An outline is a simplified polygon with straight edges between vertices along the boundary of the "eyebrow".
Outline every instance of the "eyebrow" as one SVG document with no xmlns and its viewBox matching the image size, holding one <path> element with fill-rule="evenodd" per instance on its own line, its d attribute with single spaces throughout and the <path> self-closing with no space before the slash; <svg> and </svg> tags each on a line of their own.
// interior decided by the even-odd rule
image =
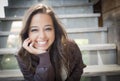
<svg viewBox="0 0 120 81">
<path fill-rule="evenodd" d="M 38 28 L 38 26 L 30 26 L 30 28 Z M 45 27 L 50 26 L 50 27 L 54 26 L 49 24 L 44 26 Z"/>
<path fill-rule="evenodd" d="M 46 25 L 45 26 L 45 27 L 48 26 L 52 27 L 54 25 L 48 25 L 50 24 Z"/>
<path fill-rule="evenodd" d="M 39 26 L 30 26 L 30 28 L 37 28 Z"/>
</svg>

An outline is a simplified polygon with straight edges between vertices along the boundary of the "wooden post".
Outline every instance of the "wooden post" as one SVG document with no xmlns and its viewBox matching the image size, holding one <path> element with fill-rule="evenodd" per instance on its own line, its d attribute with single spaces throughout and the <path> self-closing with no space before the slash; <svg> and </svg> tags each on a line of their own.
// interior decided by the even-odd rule
<svg viewBox="0 0 120 81">
<path fill-rule="evenodd" d="M 120 66 L 120 27 L 116 27 L 118 26 L 114 27 L 109 27 L 108 30 L 108 42 L 111 43 L 115 43 L 117 47 L 117 51 L 116 49 L 117 53 L 117 59 L 116 57 L 117 61 L 117 65 L 118 63 Z"/>
</svg>

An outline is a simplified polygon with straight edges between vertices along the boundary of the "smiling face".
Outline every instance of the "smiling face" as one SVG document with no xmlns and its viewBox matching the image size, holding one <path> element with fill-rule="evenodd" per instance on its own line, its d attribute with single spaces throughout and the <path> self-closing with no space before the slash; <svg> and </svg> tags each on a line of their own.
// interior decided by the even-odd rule
<svg viewBox="0 0 120 81">
<path fill-rule="evenodd" d="M 29 31 L 29 37 L 32 43 L 33 41 L 34 43 L 34 45 L 33 46 L 38 49 L 43 50 L 44 50 L 44 51 L 49 49 L 49 48 L 53 43 L 55 39 L 55 34 L 53 22 L 51 17 L 49 16 L 51 15 L 39 13 L 35 15 L 34 15 L 31 20 Z"/>
</svg>

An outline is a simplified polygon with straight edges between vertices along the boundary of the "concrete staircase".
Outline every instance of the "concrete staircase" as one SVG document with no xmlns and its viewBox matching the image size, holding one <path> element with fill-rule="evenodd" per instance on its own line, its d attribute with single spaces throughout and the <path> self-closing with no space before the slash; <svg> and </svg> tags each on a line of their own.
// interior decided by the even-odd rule
<svg viewBox="0 0 120 81">
<path fill-rule="evenodd" d="M 67 30 L 68 36 L 76 41 L 76 42 L 79 46 L 82 52 L 84 62 L 88 65 L 84 70 L 82 81 L 113 81 L 113 80 L 108 77 L 109 76 L 114 76 L 118 77 L 119 74 L 120 76 L 120 66 L 118 65 L 117 64 L 116 60 L 117 55 L 116 50 L 117 49 L 115 44 L 108 44 L 107 41 L 107 27 L 99 27 L 98 24 L 98 19 L 100 15 L 99 13 L 93 13 L 93 3 L 91 3 L 87 0 L 8 0 L 8 5 L 5 9 L 5 18 L 0 18 L 0 81 L 22 81 L 23 79 L 22 75 L 19 69 L 18 65 L 14 56 L 18 49 L 16 48 L 20 46 L 19 42 L 18 35 L 21 25 L 21 20 L 26 9 L 28 9 L 31 5 L 39 3 L 43 3 L 47 4 L 53 8 L 58 16 L 61 20 L 64 25 L 65 29 Z M 120 77 L 116 79 L 113 77 L 114 81 L 115 81 L 119 81 Z"/>
</svg>

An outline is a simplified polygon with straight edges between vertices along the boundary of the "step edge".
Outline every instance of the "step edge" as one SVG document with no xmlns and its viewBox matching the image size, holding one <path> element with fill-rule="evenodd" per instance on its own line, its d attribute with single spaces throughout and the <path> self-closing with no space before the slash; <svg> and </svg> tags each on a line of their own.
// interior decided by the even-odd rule
<svg viewBox="0 0 120 81">
<path fill-rule="evenodd" d="M 120 73 L 120 65 L 116 64 L 113 64 L 109 65 L 91 65 L 87 66 L 84 70 L 84 72 L 83 76 L 94 76 L 107 75 L 116 75 Z M 95 69 L 96 68 L 98 69 Z"/>
<path fill-rule="evenodd" d="M 71 14 L 67 15 L 69 14 L 65 15 L 57 15 L 57 17 L 61 19 L 70 18 L 78 18 L 89 17 L 87 18 L 92 17 L 99 17 L 101 15 L 98 13 L 94 13 L 90 14 L 91 13 L 87 14 Z M 10 21 L 8 20 L 17 21 L 21 21 L 23 17 L 7 17 L 3 18 L 0 18 L 0 21 Z"/>
<path fill-rule="evenodd" d="M 107 28 L 106 27 L 104 28 L 69 28 L 65 29 L 68 34 L 75 33 L 85 33 L 92 32 L 90 33 L 95 32 L 107 32 Z M 0 36 L 4 36 L 13 35 L 19 35 L 19 33 L 20 31 L 13 32 L 5 31 L 0 31 Z"/>
<path fill-rule="evenodd" d="M 91 13 L 87 14 L 74 14 L 62 15 L 58 15 L 58 18 L 78 18 L 81 17 L 79 18 L 84 17 L 99 17 L 100 15 L 100 13 Z"/>
<path fill-rule="evenodd" d="M 91 65 L 91 66 L 88 66 L 85 68 L 82 76 L 99 76 L 99 75 L 111 75 L 111 74 L 117 74 L 120 73 L 120 65 L 117 65 L 117 64 L 111 64 L 111 65 L 101 65 L 101 66 L 100 65 Z M 14 69 L 14 70 L 0 70 L 0 73 L 1 75 L 0 75 L 0 78 L 6 78 L 7 77 L 7 78 L 12 78 L 12 77 L 23 77 L 23 75 L 22 72 L 20 71 L 20 69 Z M 99 70 L 99 68 L 104 68 L 105 67 L 108 68 L 108 69 L 102 69 L 102 71 L 96 71 Z M 111 69 L 111 67 L 114 67 L 114 69 L 112 69 L 112 71 L 111 70 L 108 70 L 108 69 Z M 88 67 L 92 67 L 92 70 L 88 70 L 91 69 L 91 68 Z M 97 68 L 97 70 L 95 70 Z M 105 70 L 107 70 L 105 71 Z M 15 72 L 13 73 L 13 72 Z M 117 69 L 116 68 L 117 68 Z M 11 73 L 12 73 L 12 74 Z M 15 74 L 16 73 L 16 74 Z M 13 74 L 13 75 L 12 75 Z"/>
<path fill-rule="evenodd" d="M 88 45 L 78 45 L 81 51 L 95 51 L 98 50 L 96 51 L 105 50 L 115 50 L 117 48 L 116 45 L 117 44 L 90 44 Z"/>
<path fill-rule="evenodd" d="M 71 4 L 63 5 L 52 5 L 54 6 L 48 5 L 53 8 L 56 7 L 54 8 L 61 7 L 69 7 L 82 6 L 92 6 L 94 4 L 92 3 L 78 3 L 80 4 L 75 4 L 69 5 Z M 4 8 L 30 8 L 32 6 L 7 6 Z"/>
<path fill-rule="evenodd" d="M 81 33 L 94 32 L 107 32 L 107 28 L 105 27 L 100 27 L 98 28 L 68 28 L 66 29 L 67 33 Z"/>
<path fill-rule="evenodd" d="M 116 49 L 116 45 L 114 44 L 95 44 L 93 45 L 78 45 L 78 47 L 79 47 L 81 51 L 93 51 L 106 50 L 115 50 Z M 0 54 L 16 54 L 18 52 L 18 48 L 1 48 L 0 50 Z"/>
</svg>

